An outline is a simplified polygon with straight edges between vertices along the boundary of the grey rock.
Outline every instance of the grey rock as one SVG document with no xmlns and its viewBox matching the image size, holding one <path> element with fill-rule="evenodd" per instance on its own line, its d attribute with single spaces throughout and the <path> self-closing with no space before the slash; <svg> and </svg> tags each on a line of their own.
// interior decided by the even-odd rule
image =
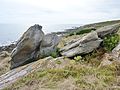
<svg viewBox="0 0 120 90">
<path fill-rule="evenodd" d="M 59 37 L 55 34 L 48 34 L 46 35 L 45 35 L 40 46 L 39 55 L 40 58 L 47 56 L 48 56 L 52 53 L 50 52 L 54 52 L 56 50 L 57 46 L 58 45 L 60 41 L 60 37 Z"/>
<path fill-rule="evenodd" d="M 23 65 L 28 62 L 31 62 L 31 60 L 36 59 L 36 54 L 39 49 L 40 44 L 44 36 L 44 34 L 42 30 L 41 31 L 42 27 L 43 26 L 37 25 L 33 25 L 35 26 L 31 26 L 23 35 L 17 43 L 17 44 L 16 48 L 12 51 L 11 58 L 12 56 L 11 65 L 11 69 L 12 69 L 19 66 Z"/>
<path fill-rule="evenodd" d="M 42 27 L 43 26 L 35 25 L 31 27 L 30 27 L 23 35 L 18 41 L 16 47 L 12 52 L 11 57 L 12 58 L 11 63 L 11 69 L 16 68 L 16 67 L 24 65 L 31 62 L 40 59 L 38 58 L 42 58 L 48 56 L 54 51 L 56 50 L 58 43 L 59 45 L 60 38 L 55 34 L 50 34 L 44 35 L 43 31 L 42 30 L 41 31 Z"/>
<path fill-rule="evenodd" d="M 111 25 L 105 26 L 96 30 L 97 33 L 99 37 L 103 38 L 103 37 L 107 35 L 112 34 L 118 31 L 120 27 L 120 24 L 113 24 L 115 25 Z"/>
<path fill-rule="evenodd" d="M 113 58 L 117 60 L 120 60 L 120 42 L 112 51 Z"/>
<path fill-rule="evenodd" d="M 93 40 L 97 40 L 98 38 L 98 36 L 96 32 L 94 31 L 90 33 L 89 33 L 85 36 L 79 39 L 80 40 L 76 39 L 77 40 L 72 43 L 70 43 L 61 49 L 60 51 L 63 51 L 68 50 L 77 46 L 81 43 L 83 43 Z"/>
<path fill-rule="evenodd" d="M 98 38 L 97 32 L 93 31 L 92 32 L 87 34 L 86 36 L 82 37 L 83 38 L 71 44 L 69 44 L 64 47 L 60 50 L 62 55 L 68 57 L 72 57 L 76 55 L 85 54 L 92 52 L 94 49 L 98 48 L 100 44 L 102 41 L 102 39 Z"/>
</svg>

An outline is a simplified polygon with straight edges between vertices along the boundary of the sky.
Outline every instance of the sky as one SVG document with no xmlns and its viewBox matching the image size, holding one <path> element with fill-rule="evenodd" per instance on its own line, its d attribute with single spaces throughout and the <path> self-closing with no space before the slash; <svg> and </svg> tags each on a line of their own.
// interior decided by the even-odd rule
<svg viewBox="0 0 120 90">
<path fill-rule="evenodd" d="M 98 22 L 103 21 L 109 20 L 113 20 L 120 19 L 120 0 L 0 0 L 0 23 L 9 24 L 27 24 L 37 23 L 46 24 L 82 24 Z"/>
</svg>

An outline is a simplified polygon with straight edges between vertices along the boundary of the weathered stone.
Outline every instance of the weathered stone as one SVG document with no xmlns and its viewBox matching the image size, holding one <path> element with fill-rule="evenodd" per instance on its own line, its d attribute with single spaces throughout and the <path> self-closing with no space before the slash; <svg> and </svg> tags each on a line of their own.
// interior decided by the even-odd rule
<svg viewBox="0 0 120 90">
<path fill-rule="evenodd" d="M 11 68 L 14 68 L 19 66 L 22 65 L 26 64 L 27 62 L 31 62 L 31 60 L 35 60 L 36 58 L 36 54 L 39 49 L 40 44 L 44 36 L 44 34 L 42 30 L 41 31 L 42 27 L 43 26 L 35 25 L 33 26 L 31 26 L 23 35 L 18 42 L 16 48 L 12 51 L 11 58 L 12 56 L 11 64 Z"/>
<path fill-rule="evenodd" d="M 91 31 L 93 32 L 89 33 L 81 39 L 71 44 L 69 44 L 64 47 L 60 50 L 62 55 L 68 57 L 72 57 L 79 54 L 86 54 L 91 52 L 95 49 L 99 47 L 99 46 L 102 41 L 102 39 L 98 38 L 97 33 L 95 31 Z"/>
<path fill-rule="evenodd" d="M 96 30 L 97 33 L 99 37 L 103 38 L 103 37 L 107 35 L 112 34 L 118 31 L 120 27 L 120 24 L 113 24 L 115 25 L 111 25 L 105 26 Z"/>
<path fill-rule="evenodd" d="M 120 42 L 112 51 L 113 58 L 117 60 L 120 60 Z"/>
<path fill-rule="evenodd" d="M 40 46 L 39 57 L 43 57 L 48 56 L 52 53 L 50 52 L 54 52 L 56 50 L 58 43 L 59 45 L 60 38 L 55 34 L 49 34 L 45 35 Z"/>
</svg>

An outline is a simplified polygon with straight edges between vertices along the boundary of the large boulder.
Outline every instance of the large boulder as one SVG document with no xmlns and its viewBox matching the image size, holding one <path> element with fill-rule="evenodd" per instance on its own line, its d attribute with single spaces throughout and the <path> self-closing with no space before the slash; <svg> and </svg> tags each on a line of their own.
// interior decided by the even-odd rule
<svg viewBox="0 0 120 90">
<path fill-rule="evenodd" d="M 42 26 L 36 24 L 36 25 L 30 27 L 23 35 L 17 43 L 17 44 L 16 48 L 12 51 L 11 58 L 12 56 L 11 65 L 11 69 L 15 68 L 16 67 L 20 66 L 32 61 L 33 59 L 34 61 L 37 57 L 36 54 L 39 50 L 39 45 L 40 47 L 41 41 L 42 41 L 44 37 L 44 32 L 40 29 L 42 29 Z"/>
<path fill-rule="evenodd" d="M 120 24 L 113 24 L 115 25 L 111 25 L 105 26 L 96 30 L 97 33 L 99 37 L 103 38 L 103 37 L 107 35 L 112 34 L 118 31 L 120 27 Z"/>
<path fill-rule="evenodd" d="M 40 46 L 39 54 L 39 58 L 43 58 L 43 57 L 48 56 L 52 53 L 50 52 L 54 52 L 57 48 L 58 43 L 59 45 L 60 39 L 56 34 L 48 34 L 46 35 L 45 35 Z"/>
<path fill-rule="evenodd" d="M 99 47 L 99 46 L 102 41 L 102 39 L 98 38 L 97 32 L 93 31 L 92 32 L 87 34 L 87 35 L 83 37 L 79 40 L 76 40 L 76 42 L 72 43 L 69 44 L 64 47 L 60 50 L 62 55 L 67 57 L 71 57 L 82 54 L 86 54 L 91 52 L 95 49 Z"/>
<path fill-rule="evenodd" d="M 15 68 L 19 66 L 21 66 L 33 61 L 38 59 L 41 58 L 48 56 L 53 52 L 56 51 L 57 46 L 60 40 L 60 38 L 55 34 L 50 34 L 44 35 L 43 31 L 41 30 L 42 28 L 43 27 L 39 25 L 35 25 L 31 27 L 23 34 L 23 35 L 17 43 L 17 44 L 16 48 L 12 51 L 11 58 L 12 56 L 11 65 L 11 69 Z"/>
</svg>

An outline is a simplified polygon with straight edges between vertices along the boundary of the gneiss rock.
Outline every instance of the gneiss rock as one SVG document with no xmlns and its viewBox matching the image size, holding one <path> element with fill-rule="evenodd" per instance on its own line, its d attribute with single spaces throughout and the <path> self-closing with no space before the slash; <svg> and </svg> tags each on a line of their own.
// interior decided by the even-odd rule
<svg viewBox="0 0 120 90">
<path fill-rule="evenodd" d="M 78 40 L 75 42 L 67 45 L 60 50 L 62 55 L 68 57 L 72 57 L 76 55 L 85 54 L 92 52 L 94 49 L 98 48 L 100 44 L 102 41 L 102 39 L 98 38 L 98 36 L 96 32 L 95 31 L 91 31 L 93 32 L 87 34 L 86 36 L 82 37 L 82 39 Z"/>
<path fill-rule="evenodd" d="M 50 52 L 54 52 L 55 51 L 60 40 L 60 38 L 55 34 L 48 34 L 46 35 L 45 35 L 43 39 L 41 45 L 40 43 L 39 57 L 40 58 L 45 57 L 43 56 L 48 56 L 52 53 Z"/>
<path fill-rule="evenodd" d="M 99 37 L 103 38 L 103 37 L 107 35 L 112 34 L 118 31 L 120 27 L 120 24 L 113 24 L 115 25 L 111 25 L 105 26 L 96 30 L 97 33 Z"/>
<path fill-rule="evenodd" d="M 36 54 L 39 49 L 39 47 L 44 36 L 44 34 L 42 30 L 41 31 L 42 27 L 43 26 L 35 25 L 33 26 L 31 26 L 23 35 L 18 42 L 16 48 L 12 51 L 11 58 L 12 56 L 11 65 L 11 69 L 12 69 L 21 65 L 23 65 L 28 62 L 31 62 L 31 60 L 36 59 Z"/>
</svg>

